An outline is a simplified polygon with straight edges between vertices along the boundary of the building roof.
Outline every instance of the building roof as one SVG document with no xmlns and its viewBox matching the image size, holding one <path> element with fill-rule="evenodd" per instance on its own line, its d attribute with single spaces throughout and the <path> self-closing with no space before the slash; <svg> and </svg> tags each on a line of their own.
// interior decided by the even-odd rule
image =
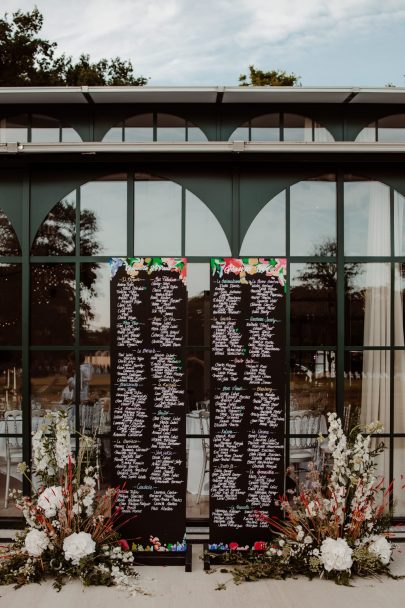
<svg viewBox="0 0 405 608">
<path fill-rule="evenodd" d="M 104 104 L 147 103 L 191 103 L 214 104 L 268 103 L 343 104 L 405 104 L 405 88 L 401 87 L 368 88 L 346 87 L 231 87 L 224 86 L 166 87 L 103 86 L 99 87 L 84 86 L 80 87 L 0 87 L 0 104 Z"/>
</svg>

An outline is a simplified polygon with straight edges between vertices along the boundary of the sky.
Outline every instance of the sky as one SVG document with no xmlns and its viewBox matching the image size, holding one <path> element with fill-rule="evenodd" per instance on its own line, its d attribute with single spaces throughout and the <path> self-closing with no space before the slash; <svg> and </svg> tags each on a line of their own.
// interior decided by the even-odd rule
<svg viewBox="0 0 405 608">
<path fill-rule="evenodd" d="M 0 14 L 31 10 L 36 4 L 44 16 L 43 37 L 58 43 L 58 49 L 77 59 L 82 52 L 89 53 L 93 60 L 118 56 L 132 61 L 136 73 L 150 78 L 150 85 L 237 85 L 240 73 L 247 73 L 250 64 L 261 70 L 280 69 L 300 75 L 302 86 L 384 86 L 389 83 L 405 87 L 405 0 L 84 0 L 0 0 Z"/>
</svg>

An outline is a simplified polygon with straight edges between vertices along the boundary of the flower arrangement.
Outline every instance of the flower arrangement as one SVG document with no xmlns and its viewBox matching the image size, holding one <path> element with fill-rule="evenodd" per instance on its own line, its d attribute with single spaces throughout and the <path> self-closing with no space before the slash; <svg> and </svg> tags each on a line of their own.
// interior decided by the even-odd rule
<svg viewBox="0 0 405 608">
<path fill-rule="evenodd" d="M 40 427 L 33 437 L 33 479 L 38 488 L 33 490 L 31 497 L 23 496 L 20 490 L 10 493 L 26 519 L 27 526 L 11 545 L 0 548 L 0 584 L 15 584 L 19 587 L 27 583 L 38 582 L 48 577 L 54 578 L 54 586 L 59 590 L 67 579 L 78 578 L 86 585 L 115 585 L 133 587 L 136 574 L 133 564 L 134 558 L 126 540 L 119 540 L 119 532 L 121 513 L 118 504 L 119 488 L 108 489 L 102 496 L 97 496 L 96 489 L 98 470 L 94 463 L 95 440 L 85 435 L 80 438 L 76 461 L 71 452 L 70 435 L 66 413 L 54 412 L 47 416 L 46 423 Z M 27 475 L 27 466 L 23 462 L 19 467 L 22 474 Z"/>
<path fill-rule="evenodd" d="M 318 576 L 334 580 L 340 584 L 348 584 L 353 576 L 372 576 L 384 574 L 394 578 L 389 569 L 392 553 L 392 545 L 388 539 L 391 516 L 390 501 L 392 485 L 384 489 L 382 479 L 377 477 L 375 457 L 385 449 L 382 441 L 372 448 L 374 441 L 370 435 L 382 430 L 380 423 L 374 423 L 366 427 L 364 435 L 357 426 L 347 438 L 336 414 L 329 414 L 328 445 L 334 460 L 330 473 L 321 480 L 321 475 L 313 464 L 309 467 L 306 484 L 296 492 L 279 500 L 279 505 L 284 517 L 270 517 L 257 513 L 258 518 L 267 522 L 276 536 L 271 543 L 257 542 L 250 552 L 240 552 L 236 543 L 231 551 L 221 556 L 221 561 L 235 565 L 232 571 L 235 582 L 265 578 L 282 578 L 304 574 L 311 578 Z"/>
</svg>

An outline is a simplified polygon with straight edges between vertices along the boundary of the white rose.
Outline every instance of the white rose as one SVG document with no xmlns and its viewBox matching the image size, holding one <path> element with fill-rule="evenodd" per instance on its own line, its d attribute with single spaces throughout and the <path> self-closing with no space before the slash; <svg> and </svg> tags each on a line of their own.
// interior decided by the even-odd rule
<svg viewBox="0 0 405 608">
<path fill-rule="evenodd" d="M 64 503 L 64 499 L 61 486 L 52 486 L 47 488 L 39 495 L 37 503 L 39 508 L 43 509 L 45 516 L 49 518 L 55 516 Z"/>
<path fill-rule="evenodd" d="M 49 539 L 45 532 L 36 529 L 32 529 L 27 535 L 25 539 L 25 548 L 29 555 L 33 556 L 38 557 L 45 551 L 49 544 Z"/>
<path fill-rule="evenodd" d="M 320 560 L 323 565 L 325 570 L 329 572 L 333 570 L 340 571 L 349 570 L 352 565 L 352 549 L 350 548 L 345 540 L 340 538 L 336 540 L 328 538 L 322 542 Z"/>
<path fill-rule="evenodd" d="M 375 535 L 370 538 L 371 542 L 369 546 L 369 551 L 377 555 L 382 564 L 385 565 L 389 564 L 391 556 L 392 550 L 391 544 L 389 542 L 384 536 L 379 536 Z"/>
<path fill-rule="evenodd" d="M 74 565 L 78 565 L 81 558 L 82 558 L 95 552 L 96 544 L 92 538 L 91 535 L 85 532 L 81 532 L 77 533 L 73 533 L 64 539 L 63 546 L 64 553 L 67 560 L 71 560 Z"/>
</svg>

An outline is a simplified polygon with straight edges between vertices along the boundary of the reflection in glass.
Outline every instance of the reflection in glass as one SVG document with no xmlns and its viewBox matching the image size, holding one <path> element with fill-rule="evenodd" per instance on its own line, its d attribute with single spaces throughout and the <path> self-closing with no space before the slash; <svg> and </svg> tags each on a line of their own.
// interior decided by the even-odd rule
<svg viewBox="0 0 405 608">
<path fill-rule="evenodd" d="M 0 255 L 9 256 L 17 256 L 21 255 L 21 251 L 18 239 L 13 227 L 6 214 L 0 209 Z"/>
<path fill-rule="evenodd" d="M 201 349 L 196 349 L 192 350 L 188 350 L 186 356 L 186 404 L 187 412 L 195 412 L 201 410 L 209 410 L 210 380 L 210 371 L 209 367 L 210 363 L 209 350 Z"/>
<path fill-rule="evenodd" d="M 291 203 L 291 255 L 335 255 L 336 249 L 336 191 L 335 176 L 331 175 L 317 180 L 309 180 L 300 182 L 291 187 L 290 191 Z"/>
<path fill-rule="evenodd" d="M 305 264 L 290 264 L 290 273 L 291 315 L 291 343 L 298 346 L 309 345 L 331 345 L 336 344 L 336 264 L 328 264 L 317 262 L 309 262 Z"/>
<path fill-rule="evenodd" d="M 36 256 L 59 255 L 75 255 L 76 225 L 76 192 L 73 191 L 53 207 L 39 228 L 33 243 L 31 250 L 31 254 Z"/>
<path fill-rule="evenodd" d="M 194 194 L 187 190 L 186 193 L 186 255 L 203 256 L 231 256 L 231 251 L 227 238 L 221 225 L 211 210 Z"/>
<path fill-rule="evenodd" d="M 75 291 L 75 268 L 73 264 L 31 264 L 31 344 L 54 344 L 67 345 L 73 343 L 74 337 Z"/>
<path fill-rule="evenodd" d="M 48 142 L 48 143 L 60 141 L 60 123 L 58 119 L 48 116 L 33 114 L 32 116 L 31 139 L 32 142 Z"/>
<path fill-rule="evenodd" d="M 80 375 L 80 428 L 82 433 L 91 435 L 100 434 L 108 434 L 111 429 L 110 423 L 111 413 L 110 384 L 111 384 L 110 367 L 111 363 L 109 351 L 94 351 L 90 352 L 81 352 Z"/>
<path fill-rule="evenodd" d="M 355 181 L 356 177 L 351 181 L 346 181 L 344 185 L 344 225 L 345 237 L 344 242 L 346 255 L 354 256 L 358 255 L 365 256 L 381 256 L 390 255 L 390 191 L 389 187 L 379 182 L 363 181 Z"/>
<path fill-rule="evenodd" d="M 187 485 L 186 518 L 208 518 L 209 514 L 209 462 L 208 458 L 209 452 L 209 440 L 206 436 L 201 438 L 188 438 L 186 442 L 187 458 Z M 201 434 L 199 420 L 187 414 L 187 434 Z"/>
<path fill-rule="evenodd" d="M 378 141 L 383 142 L 405 142 L 405 114 L 398 114 L 379 119 L 377 122 L 377 135 Z"/>
<path fill-rule="evenodd" d="M 0 345 L 19 345 L 21 341 L 22 279 L 21 265 L 17 264 L 0 264 L 0 291 L 1 295 L 0 300 Z"/>
<path fill-rule="evenodd" d="M 208 140 L 204 132 L 198 127 L 194 126 L 191 122 L 187 121 L 186 126 L 186 137 L 187 141 L 208 141 Z"/>
<path fill-rule="evenodd" d="M 251 141 L 280 141 L 280 115 L 276 113 L 274 114 L 269 114 L 257 117 L 251 120 L 250 125 L 251 129 L 250 136 Z"/>
<path fill-rule="evenodd" d="M 394 462 L 393 477 L 394 481 L 393 488 L 393 496 L 395 503 L 395 517 L 405 517 L 405 494 L 403 486 L 404 465 L 405 459 L 405 437 L 403 437 L 394 439 L 393 451 L 394 453 Z M 387 444 L 387 439 L 384 439 L 384 443 Z"/>
<path fill-rule="evenodd" d="M 62 142 L 71 143 L 77 143 L 82 141 L 82 139 L 78 132 L 74 129 L 62 123 L 61 130 L 61 140 Z"/>
<path fill-rule="evenodd" d="M 0 434 L 5 433 L 6 429 L 1 425 L 4 418 L 4 413 L 8 411 L 21 410 L 22 406 L 22 370 L 21 353 L 17 351 L 10 351 L 0 350 Z M 1 493 L 0 495 L 0 503 L 1 501 Z"/>
<path fill-rule="evenodd" d="M 390 351 L 366 350 L 357 352 L 346 352 L 344 368 L 344 404 L 350 418 L 350 424 L 354 427 L 357 423 L 368 424 L 378 420 L 382 422 L 385 430 L 389 431 L 390 417 Z"/>
<path fill-rule="evenodd" d="M 158 113 L 157 116 L 157 141 L 186 141 L 186 122 L 184 118 L 167 114 Z"/>
<path fill-rule="evenodd" d="M 116 180 L 108 179 L 90 182 L 80 188 L 81 198 L 80 229 L 81 249 L 81 255 L 126 255 L 126 244 L 127 186 L 126 177 L 119 175 Z"/>
<path fill-rule="evenodd" d="M 405 350 L 400 350 L 395 352 L 394 359 L 394 428 L 396 433 L 405 433 Z"/>
<path fill-rule="evenodd" d="M 102 139 L 103 142 L 112 143 L 117 143 L 122 142 L 124 137 L 123 130 L 123 123 L 119 123 L 119 124 L 109 129 Z"/>
<path fill-rule="evenodd" d="M 313 141 L 312 126 L 312 120 L 303 116 L 292 114 L 284 114 L 284 141 L 294 141 L 298 142 L 303 141 Z"/>
<path fill-rule="evenodd" d="M 261 210 L 257 215 L 250 226 L 243 240 L 240 252 L 240 255 L 252 257 L 257 256 L 272 256 L 285 255 L 286 225 L 286 214 L 285 210 L 286 200 L 286 191 L 284 190 L 269 201 Z"/>
<path fill-rule="evenodd" d="M 405 256 L 405 197 L 394 190 L 394 238 L 395 256 Z"/>
<path fill-rule="evenodd" d="M 404 330 L 405 326 L 405 309 L 404 305 L 405 285 L 405 263 L 395 265 L 395 277 L 394 300 L 394 340 L 395 346 L 403 347 L 405 344 L 405 334 Z"/>
<path fill-rule="evenodd" d="M 64 411 L 67 415 L 71 432 L 75 431 L 75 364 L 74 353 L 69 351 L 39 351 L 31 353 L 31 370 L 30 368 L 32 429 L 34 433 L 40 424 L 44 423 L 44 417 L 51 411 Z"/>
<path fill-rule="evenodd" d="M 153 141 L 153 117 L 152 113 L 134 116 L 129 118 L 124 122 L 124 141 L 131 142 Z"/>
<path fill-rule="evenodd" d="M 28 142 L 28 114 L 22 114 L 16 116 L 0 119 L 0 143 L 11 142 L 25 143 Z"/>
<path fill-rule="evenodd" d="M 147 176 L 143 179 L 136 179 L 135 184 L 135 255 L 172 256 L 181 254 L 181 211 L 182 191 L 181 186 L 173 182 Z"/>
<path fill-rule="evenodd" d="M 188 326 L 187 337 L 189 346 L 209 346 L 210 340 L 210 295 L 209 291 L 210 287 L 210 272 L 209 263 L 188 263 L 187 268 L 188 313 Z"/>
<path fill-rule="evenodd" d="M 229 136 L 229 141 L 249 141 L 249 127 L 247 126 L 241 126 L 234 130 L 230 137 Z"/>
<path fill-rule="evenodd" d="M 81 264 L 80 279 L 80 287 L 81 291 L 80 296 L 80 335 L 82 344 L 88 344 L 107 345 L 110 341 L 110 268 L 108 263 L 87 263 Z"/>
<path fill-rule="evenodd" d="M 390 264 L 382 263 L 370 263 L 366 264 L 345 264 L 345 284 L 346 288 L 345 297 L 345 340 L 347 345 L 384 346 L 389 346 L 391 342 L 390 307 Z"/>
<path fill-rule="evenodd" d="M 335 411 L 336 360 L 335 351 L 330 351 L 319 350 L 317 351 L 295 351 L 291 352 L 290 366 L 290 416 L 292 412 L 315 411 L 324 414 Z"/>
</svg>

